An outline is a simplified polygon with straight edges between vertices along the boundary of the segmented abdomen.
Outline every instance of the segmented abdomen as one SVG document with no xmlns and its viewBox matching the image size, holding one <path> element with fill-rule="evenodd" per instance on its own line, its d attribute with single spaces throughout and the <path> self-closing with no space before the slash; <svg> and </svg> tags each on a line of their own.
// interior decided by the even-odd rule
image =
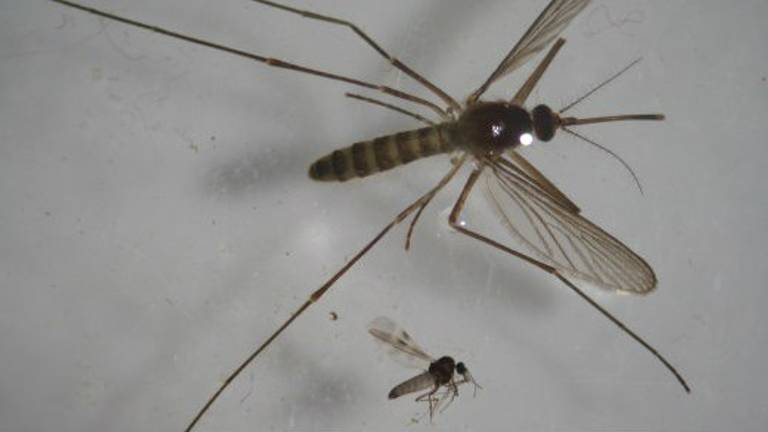
<svg viewBox="0 0 768 432">
<path fill-rule="evenodd" d="M 394 399 L 407 394 L 423 390 L 431 387 L 435 387 L 435 378 L 428 372 L 424 372 L 398 385 L 392 389 L 388 395 L 389 399 Z"/>
<path fill-rule="evenodd" d="M 381 137 L 372 140 L 359 142 L 345 148 L 337 150 L 315 161 L 309 168 L 309 175 L 312 179 L 320 181 L 345 181 L 355 177 L 364 177 L 399 166 L 420 158 L 451 151 L 455 148 L 453 135 L 455 127 L 451 122 L 438 125 L 399 133 Z"/>
</svg>

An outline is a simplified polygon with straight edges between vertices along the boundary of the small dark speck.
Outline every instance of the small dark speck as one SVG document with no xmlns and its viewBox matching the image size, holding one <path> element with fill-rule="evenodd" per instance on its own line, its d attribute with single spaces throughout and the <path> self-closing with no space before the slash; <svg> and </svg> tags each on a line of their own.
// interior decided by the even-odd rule
<svg viewBox="0 0 768 432">
<path fill-rule="evenodd" d="M 49 211 L 45 211 L 44 214 L 44 215 L 49 217 L 53 214 Z"/>
<path fill-rule="evenodd" d="M 285 256 L 290 256 L 290 252 L 285 252 Z"/>
<path fill-rule="evenodd" d="M 329 313 L 331 321 L 335 321 L 338 320 L 338 314 L 336 312 L 332 311 Z"/>
<path fill-rule="evenodd" d="M 164 299 L 167 304 L 171 306 L 174 306 L 174 303 L 170 298 L 166 297 Z"/>
<path fill-rule="evenodd" d="M 215 141 L 216 139 L 216 137 L 215 136 L 211 136 L 210 139 L 211 141 Z"/>
<path fill-rule="evenodd" d="M 216 225 L 216 220 L 214 219 L 212 219 L 211 223 L 213 224 L 211 225 Z"/>
<path fill-rule="evenodd" d="M 762 82 L 766 82 L 766 78 L 764 75 L 761 79 Z"/>
</svg>

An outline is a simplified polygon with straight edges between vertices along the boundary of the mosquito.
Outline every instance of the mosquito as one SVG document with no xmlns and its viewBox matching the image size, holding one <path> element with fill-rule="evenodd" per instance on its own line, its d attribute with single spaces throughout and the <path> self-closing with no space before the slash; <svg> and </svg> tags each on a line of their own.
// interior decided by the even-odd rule
<svg viewBox="0 0 768 432">
<path fill-rule="evenodd" d="M 386 317 L 378 317 L 369 324 L 368 331 L 374 338 L 390 347 L 390 355 L 396 360 L 410 365 L 414 364 L 421 368 L 425 371 L 395 386 L 388 394 L 389 399 L 395 399 L 405 395 L 430 389 L 416 398 L 417 402 L 426 401 L 429 405 L 430 420 L 442 404 L 447 400 L 443 410 L 458 396 L 458 386 L 465 383 L 472 383 L 475 388 L 475 394 L 479 386 L 463 362 L 456 362 L 452 357 L 446 356 L 435 359 L 419 346 L 407 332 L 390 319 Z M 442 388 L 446 389 L 441 395 L 437 392 Z M 456 380 L 456 373 L 462 378 Z"/>
<path fill-rule="evenodd" d="M 348 21 L 264 0 L 253 1 L 307 18 L 349 28 L 391 65 L 420 84 L 442 102 L 443 106 L 422 97 L 385 86 L 225 46 L 64 0 L 50 0 L 98 16 L 239 56 L 274 67 L 305 73 L 373 90 L 431 111 L 439 117 L 436 121 L 391 103 L 363 95 L 347 93 L 349 97 L 399 112 L 424 123 L 424 127 L 364 141 L 336 150 L 314 162 L 309 169 L 310 179 L 333 182 L 365 177 L 436 154 L 451 154 L 452 166 L 439 182 L 400 212 L 334 274 L 318 288 L 249 356 L 228 376 L 197 413 L 186 429 L 191 430 L 233 380 L 303 313 L 316 302 L 351 268 L 393 228 L 412 216 L 406 235 L 405 250 L 409 248 L 413 229 L 425 208 L 465 165 L 472 168 L 448 218 L 449 225 L 458 232 L 524 261 L 554 276 L 658 359 L 689 394 L 691 389 L 679 372 L 653 347 L 590 297 L 576 284 L 587 283 L 613 292 L 639 295 L 651 293 L 657 286 L 656 276 L 647 262 L 614 237 L 582 216 L 580 208 L 517 151 L 538 141 L 549 142 L 560 129 L 617 156 L 612 152 L 573 130 L 574 126 L 607 122 L 638 120 L 661 121 L 663 114 L 630 114 L 580 118 L 564 116 L 565 112 L 627 70 L 631 64 L 570 105 L 556 111 L 543 104 L 529 110 L 524 107 L 528 97 L 565 42 L 559 35 L 588 4 L 590 0 L 552 0 L 488 77 L 461 103 L 386 51 L 356 25 Z M 526 253 L 467 227 L 460 218 L 466 203 L 479 181 L 510 235 L 527 249 Z M 522 66 L 547 47 L 548 51 L 531 74 L 510 100 L 480 100 L 490 86 Z"/>
</svg>

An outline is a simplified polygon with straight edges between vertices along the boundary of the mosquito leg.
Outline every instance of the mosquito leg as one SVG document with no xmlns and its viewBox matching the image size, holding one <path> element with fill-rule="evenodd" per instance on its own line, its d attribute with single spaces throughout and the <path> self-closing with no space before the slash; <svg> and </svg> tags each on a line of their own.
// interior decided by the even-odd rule
<svg viewBox="0 0 768 432">
<path fill-rule="evenodd" d="M 392 220 L 371 240 L 329 279 L 319 288 L 310 295 L 307 299 L 280 327 L 232 372 L 212 395 L 186 428 L 186 432 L 190 432 L 221 394 L 242 371 L 263 351 L 297 318 L 310 306 L 321 298 L 325 293 L 329 289 L 372 248 L 396 225 L 401 222 L 414 211 L 423 205 L 424 201 L 430 198 L 446 185 L 456 174 L 466 158 L 465 156 L 460 162 L 454 165 L 448 173 L 442 178 L 438 184 L 403 210 Z"/>
<path fill-rule="evenodd" d="M 381 101 L 377 99 L 366 97 L 358 94 L 350 93 L 344 93 L 347 97 L 360 100 L 366 102 L 376 105 L 381 106 L 411 117 L 425 124 L 433 127 L 436 123 L 416 113 L 412 112 L 391 104 Z"/>
<path fill-rule="evenodd" d="M 459 232 L 525 261 L 555 276 L 579 296 L 652 354 L 672 373 L 687 393 L 690 393 L 690 388 L 685 380 L 677 370 L 653 347 L 585 293 L 563 275 L 555 268 L 538 260 L 476 232 L 470 230 L 461 225 L 458 221 L 467 199 L 483 168 L 482 166 L 471 173 L 460 195 L 455 204 L 449 217 L 449 224 Z"/>
<path fill-rule="evenodd" d="M 51 0 L 51 1 L 105 18 L 126 24 L 199 45 L 204 46 L 263 63 L 269 66 L 301 72 L 376 90 L 429 108 L 436 112 L 441 118 L 451 119 L 450 115 L 438 105 L 417 96 L 385 86 L 376 84 L 291 63 L 281 60 L 256 54 L 214 43 L 159 27 L 150 25 L 65 0 Z"/>
<path fill-rule="evenodd" d="M 406 252 L 410 249 L 412 234 L 415 226 L 419 218 L 423 211 L 431 200 L 431 196 L 422 204 L 414 216 L 409 226 L 406 237 L 405 246 L 404 245 Z"/>
<path fill-rule="evenodd" d="M 403 63 L 393 57 L 357 26 L 351 22 L 337 18 L 320 14 L 306 10 L 301 10 L 274 2 L 265 0 L 251 0 L 253 1 L 300 15 L 303 17 L 323 21 L 329 23 L 348 27 L 379 54 L 395 67 L 421 84 L 450 106 L 450 111 L 456 112 L 461 110 L 460 106 L 451 96 Z"/>
<path fill-rule="evenodd" d="M 425 199 L 425 200 L 414 216 L 409 226 L 406 237 L 405 246 L 404 246 L 406 251 L 410 250 L 411 240 L 414 228 L 420 217 L 423 211 L 432 199 L 434 195 Z M 467 155 L 463 154 L 457 159 L 453 159 L 452 162 L 454 164 L 463 164 L 463 163 Z"/>
<path fill-rule="evenodd" d="M 549 65 L 565 42 L 565 39 L 559 38 L 553 45 L 534 71 L 515 95 L 512 100 L 512 103 L 522 106 L 525 102 L 527 98 L 545 72 Z"/>
</svg>

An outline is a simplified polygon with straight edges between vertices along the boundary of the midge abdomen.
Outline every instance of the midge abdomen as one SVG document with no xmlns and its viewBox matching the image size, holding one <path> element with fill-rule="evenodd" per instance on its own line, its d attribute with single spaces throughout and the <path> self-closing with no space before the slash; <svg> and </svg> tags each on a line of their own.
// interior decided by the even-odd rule
<svg viewBox="0 0 768 432">
<path fill-rule="evenodd" d="M 421 158 L 452 151 L 456 148 L 456 123 L 445 123 L 437 125 L 398 133 L 356 143 L 348 147 L 337 150 L 315 161 L 309 168 L 309 178 L 320 181 L 344 181 L 357 177 L 365 177 L 381 171 L 385 171 Z"/>
</svg>

